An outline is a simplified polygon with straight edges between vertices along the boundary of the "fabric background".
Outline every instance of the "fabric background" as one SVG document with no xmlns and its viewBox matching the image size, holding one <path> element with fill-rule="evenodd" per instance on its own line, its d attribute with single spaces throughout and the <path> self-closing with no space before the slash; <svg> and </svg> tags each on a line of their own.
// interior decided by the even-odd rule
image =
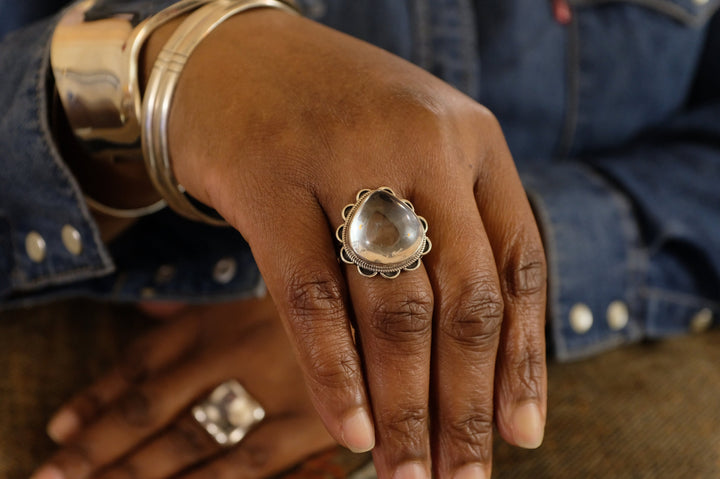
<svg viewBox="0 0 720 479">
<path fill-rule="evenodd" d="M 496 438 L 494 478 L 655 478 L 659 477 L 706 478 L 720 477 L 720 337 L 720 330 L 709 333 L 620 349 L 582 362 L 549 365 L 550 411 L 545 443 L 538 451 L 525 451 L 509 447 Z M 45 423 L 54 409 L 107 368 L 129 340 L 150 325 L 133 309 L 83 301 L 72 301 L 38 308 L 0 313 L 0 432 L 0 479 L 26 479 L 34 466 L 53 451 L 53 445 L 44 433 Z M 358 479 L 372 476 L 372 469 L 362 467 L 369 459 L 368 455 L 358 456 L 336 449 L 311 459 L 288 475 L 294 478 L 328 479 L 351 476 Z"/>
</svg>

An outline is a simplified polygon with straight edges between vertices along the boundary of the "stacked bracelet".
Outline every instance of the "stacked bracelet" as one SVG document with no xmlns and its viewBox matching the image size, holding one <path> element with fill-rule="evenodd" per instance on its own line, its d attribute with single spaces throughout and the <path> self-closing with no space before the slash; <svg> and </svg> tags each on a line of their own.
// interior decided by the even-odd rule
<svg viewBox="0 0 720 479">
<path fill-rule="evenodd" d="M 141 50 L 151 33 L 169 21 L 209 3 L 212 0 L 183 0 L 141 22 L 138 13 L 121 4 L 111 11 L 104 4 L 100 10 L 96 0 L 81 0 L 68 8 L 54 31 L 51 48 L 51 63 L 58 95 L 72 131 L 92 160 L 105 162 L 142 161 L 139 120 L 141 112 L 141 99 L 138 78 L 138 63 Z M 112 216 L 132 218 L 154 213 L 167 205 L 161 200 L 144 207 L 127 209 L 108 206 L 86 195 L 87 204 L 94 209 Z"/>
<path fill-rule="evenodd" d="M 174 91 L 186 59 L 206 35 L 229 17 L 246 10 L 263 7 L 275 8 L 298 14 L 295 0 L 183 0 L 144 20 L 138 14 L 121 3 L 116 6 L 105 2 L 99 10 L 98 0 L 80 0 L 67 9 L 54 33 L 51 48 L 51 63 L 59 98 L 72 131 L 92 160 L 103 162 L 144 161 L 150 178 L 163 199 L 147 206 L 130 209 L 110 207 L 86 195 L 89 207 L 112 216 L 132 218 L 153 213 L 168 205 L 185 217 L 218 225 L 225 225 L 223 220 L 206 214 L 192 203 L 174 178 L 167 148 L 167 118 Z M 140 53 L 149 36 L 161 26 L 172 20 L 188 13 L 192 13 L 180 26 L 162 51 L 153 69 L 144 102 L 141 97 L 138 75 Z"/>
<path fill-rule="evenodd" d="M 184 188 L 175 179 L 170 159 L 167 134 L 169 113 L 174 93 L 185 63 L 193 51 L 207 35 L 223 22 L 234 15 L 255 8 L 274 8 L 297 14 L 297 10 L 289 4 L 278 0 L 220 0 L 211 3 L 197 10 L 184 21 L 168 41 L 157 58 L 150 76 L 143 101 L 141 134 L 143 151 L 148 172 L 156 189 L 165 199 L 170 207 L 178 213 L 190 219 L 218 226 L 228 225 L 223 219 L 208 214 L 198 207 L 186 196 Z"/>
</svg>

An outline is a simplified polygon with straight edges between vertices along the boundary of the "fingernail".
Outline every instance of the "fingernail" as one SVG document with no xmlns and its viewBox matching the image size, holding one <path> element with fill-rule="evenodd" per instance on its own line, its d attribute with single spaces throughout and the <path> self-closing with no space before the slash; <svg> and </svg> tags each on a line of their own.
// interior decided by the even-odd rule
<svg viewBox="0 0 720 479">
<path fill-rule="evenodd" d="M 487 479 L 488 475 L 487 475 L 485 467 L 480 464 L 467 464 L 455 472 L 453 479 Z"/>
<path fill-rule="evenodd" d="M 361 453 L 369 451 L 373 449 L 375 444 L 374 429 L 368 413 L 364 408 L 360 408 L 348 414 L 342 424 L 342 438 L 345 444 L 352 452 Z"/>
<path fill-rule="evenodd" d="M 429 477 L 426 468 L 418 463 L 414 462 L 404 464 L 397 468 L 393 475 L 393 479 L 428 479 Z"/>
<path fill-rule="evenodd" d="M 32 475 L 30 479 L 65 479 L 64 475 L 57 467 L 53 466 L 44 466 Z"/>
<path fill-rule="evenodd" d="M 514 412 L 512 418 L 514 437 L 516 444 L 521 447 L 529 449 L 534 449 L 538 447 L 542 444 L 544 433 L 544 422 L 542 418 L 537 403 L 530 402 L 517 407 Z"/>
<path fill-rule="evenodd" d="M 61 411 L 52 418 L 48 424 L 47 428 L 47 432 L 51 439 L 58 443 L 62 443 L 68 439 L 80 428 L 80 419 L 76 414 L 68 410 Z"/>
</svg>

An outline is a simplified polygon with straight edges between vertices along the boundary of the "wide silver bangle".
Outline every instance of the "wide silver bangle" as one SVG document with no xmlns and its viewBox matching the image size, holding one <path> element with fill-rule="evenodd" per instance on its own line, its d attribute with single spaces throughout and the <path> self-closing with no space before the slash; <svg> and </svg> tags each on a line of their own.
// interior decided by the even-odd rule
<svg viewBox="0 0 720 479">
<path fill-rule="evenodd" d="M 51 45 L 51 63 L 57 91 L 70 127 L 83 148 L 93 160 L 115 162 L 134 161 L 141 162 L 140 132 L 141 98 L 138 77 L 138 63 L 142 47 L 152 32 L 169 21 L 208 4 L 213 0 L 183 0 L 144 20 L 121 3 L 110 5 L 114 10 L 105 5 L 100 9 L 96 8 L 97 0 L 82 0 L 68 8 L 55 30 Z M 164 199 L 143 207 L 130 209 L 107 206 L 91 198 L 86 198 L 89 206 L 109 215 L 130 218 L 151 214 L 166 206 Z"/>
<path fill-rule="evenodd" d="M 145 92 L 142 110 L 142 146 L 148 173 L 156 189 L 165 199 L 170 207 L 178 213 L 190 219 L 218 226 L 227 226 L 225 220 L 216 216 L 212 216 L 196 206 L 185 193 L 185 189 L 176 180 L 170 159 L 168 141 L 168 118 L 175 90 L 186 61 L 203 39 L 219 25 L 234 15 L 255 8 L 274 8 L 298 15 L 297 9 L 288 2 L 277 0 L 218 0 L 197 10 L 188 17 L 173 34 L 159 55 L 153 67 Z"/>
</svg>

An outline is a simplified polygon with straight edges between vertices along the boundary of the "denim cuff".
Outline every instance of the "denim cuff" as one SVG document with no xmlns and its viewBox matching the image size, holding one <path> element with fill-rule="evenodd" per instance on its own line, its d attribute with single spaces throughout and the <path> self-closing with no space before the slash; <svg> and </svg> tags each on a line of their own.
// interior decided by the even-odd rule
<svg viewBox="0 0 720 479">
<path fill-rule="evenodd" d="M 3 194 L 0 209 L 0 235 L 3 241 L 0 257 L 0 297 L 17 291 L 34 291 L 51 285 L 83 280 L 107 274 L 113 266 L 86 205 L 79 186 L 61 158 L 50 130 L 48 108 L 52 82 L 49 71 L 49 44 L 57 16 L 7 36 L 0 45 L 0 69 L 3 73 L 0 90 L 0 109 L 4 112 L 3 123 L 0 133 L 0 190 Z"/>
<path fill-rule="evenodd" d="M 646 263 L 646 252 L 641 246 L 640 234 L 630 202 L 601 176 L 588 166 L 580 163 L 567 161 L 535 166 L 520 172 L 541 229 L 548 262 L 548 341 L 551 352 L 560 360 L 574 360 L 593 355 L 625 343 L 635 342 L 643 337 L 643 306 L 639 294 Z"/>
<path fill-rule="evenodd" d="M 7 35 L 0 45 L 0 108 L 6 113 L 0 129 L 0 199 L 0 299 L 4 308 L 32 305 L 61 298 L 81 296 L 127 301 L 146 299 L 184 300 L 191 302 L 239 298 L 263 294 L 264 287 L 248 246 L 235 230 L 216 231 L 187 221 L 168 211 L 144 219 L 110 247 L 104 244 L 77 182 L 60 155 L 51 131 L 48 112 L 53 88 L 49 58 L 50 40 L 60 14 Z M 136 2 L 150 14 L 172 2 Z"/>
<path fill-rule="evenodd" d="M 17 294 L 4 301 L 0 309 L 28 306 L 65 298 L 82 297 L 120 302 L 155 301 L 178 301 L 186 303 L 203 303 L 234 300 L 265 295 L 265 286 L 250 249 L 240 234 L 232 228 L 219 228 L 187 220 L 168 210 L 164 211 L 143 218 L 111 243 L 108 247 L 116 266 L 113 272 L 102 277 L 84 281 L 75 281 L 26 294 Z"/>
</svg>

